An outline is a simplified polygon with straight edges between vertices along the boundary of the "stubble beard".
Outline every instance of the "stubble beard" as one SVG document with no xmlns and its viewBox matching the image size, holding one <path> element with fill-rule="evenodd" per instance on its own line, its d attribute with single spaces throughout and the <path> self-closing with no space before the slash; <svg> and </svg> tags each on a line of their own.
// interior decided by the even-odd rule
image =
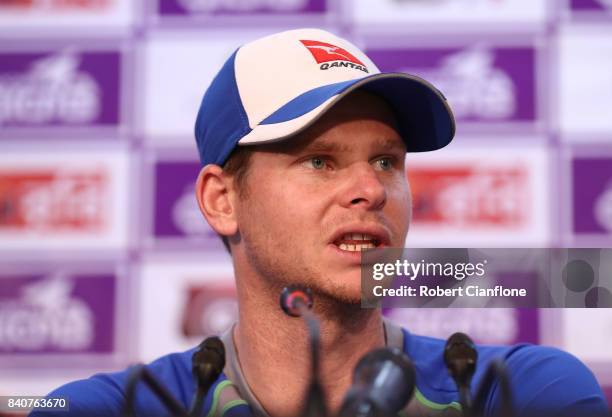
<svg viewBox="0 0 612 417">
<path fill-rule="evenodd" d="M 281 292 L 288 285 L 302 285 L 309 288 L 313 293 L 315 311 L 318 315 L 334 317 L 334 316 L 355 315 L 361 308 L 361 299 L 360 294 L 336 281 L 333 276 L 325 276 L 324 272 L 310 265 L 298 256 L 293 255 L 299 253 L 299 247 L 278 247 L 273 243 L 276 239 L 266 239 L 261 243 L 257 243 L 246 237 L 244 241 L 247 259 L 261 280 L 263 290 L 273 303 L 277 303 Z"/>
</svg>

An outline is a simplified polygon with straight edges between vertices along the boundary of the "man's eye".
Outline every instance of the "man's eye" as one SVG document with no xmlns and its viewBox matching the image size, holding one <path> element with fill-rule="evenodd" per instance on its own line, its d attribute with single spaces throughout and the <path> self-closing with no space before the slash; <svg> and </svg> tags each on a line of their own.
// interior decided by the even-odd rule
<svg viewBox="0 0 612 417">
<path fill-rule="evenodd" d="M 324 158 L 320 157 L 312 157 L 305 161 L 305 164 L 309 167 L 313 168 L 317 170 L 321 170 L 326 168 L 326 162 Z"/>
<path fill-rule="evenodd" d="M 391 158 L 387 157 L 388 158 L 381 158 L 375 161 L 376 166 L 382 170 L 385 171 L 391 170 L 393 167 L 393 162 Z"/>
</svg>

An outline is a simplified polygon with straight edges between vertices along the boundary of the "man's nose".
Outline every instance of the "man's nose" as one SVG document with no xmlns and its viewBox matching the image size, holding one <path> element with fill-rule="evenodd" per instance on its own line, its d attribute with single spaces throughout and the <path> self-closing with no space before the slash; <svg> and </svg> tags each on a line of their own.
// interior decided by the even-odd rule
<svg viewBox="0 0 612 417">
<path fill-rule="evenodd" d="M 387 195 L 386 189 L 377 172 L 372 165 L 366 162 L 352 164 L 346 171 L 345 187 L 342 191 L 341 198 L 341 205 L 348 208 L 354 208 L 359 207 L 368 210 L 378 210 L 385 206 Z"/>
</svg>

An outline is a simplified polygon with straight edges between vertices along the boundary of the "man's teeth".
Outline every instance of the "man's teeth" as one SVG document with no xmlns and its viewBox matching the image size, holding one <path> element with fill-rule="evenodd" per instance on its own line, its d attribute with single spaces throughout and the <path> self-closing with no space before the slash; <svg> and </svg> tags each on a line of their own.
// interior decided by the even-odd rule
<svg viewBox="0 0 612 417">
<path fill-rule="evenodd" d="M 366 234 L 358 233 L 348 233 L 350 234 L 345 234 L 342 239 L 343 240 L 361 240 L 359 241 L 365 240 L 370 241 L 374 241 L 374 237 L 370 235 Z"/>
<path fill-rule="evenodd" d="M 375 238 L 371 235 L 359 233 L 350 233 L 344 235 L 341 240 L 338 246 L 341 250 L 352 251 L 362 251 L 368 249 L 372 249 L 376 247 L 375 242 Z M 354 243 L 357 241 L 364 242 L 362 243 Z M 352 243 L 342 243 L 347 241 Z"/>
<path fill-rule="evenodd" d="M 346 244 L 342 243 L 338 246 L 341 250 L 352 251 L 362 251 L 368 249 L 372 249 L 376 247 L 373 243 L 357 244 Z"/>
</svg>

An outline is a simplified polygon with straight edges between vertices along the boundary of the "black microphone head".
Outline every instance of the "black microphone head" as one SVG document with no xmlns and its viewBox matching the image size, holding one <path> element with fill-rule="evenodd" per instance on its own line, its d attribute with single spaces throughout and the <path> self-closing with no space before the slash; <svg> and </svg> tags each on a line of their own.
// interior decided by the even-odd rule
<svg viewBox="0 0 612 417">
<path fill-rule="evenodd" d="M 340 416 L 386 416 L 395 415 L 404 408 L 411 398 L 416 384 L 416 375 L 414 366 L 409 358 L 398 349 L 382 348 L 367 353 L 356 365 L 353 378 L 353 384 L 346 396 L 341 407 Z"/>
<path fill-rule="evenodd" d="M 214 382 L 224 369 L 226 360 L 225 355 L 225 349 L 221 340 L 216 335 L 205 339 L 199 346 L 192 356 L 192 373 L 199 386 L 211 384 Z"/>
<path fill-rule="evenodd" d="M 311 309 L 313 305 L 313 299 L 311 290 L 309 288 L 298 285 L 290 285 L 283 289 L 280 296 L 280 305 L 285 314 L 294 317 L 300 317 L 301 315 L 300 309 L 303 307 Z"/>
<path fill-rule="evenodd" d="M 216 336 L 206 338 L 200 345 L 199 347 L 201 350 L 214 351 L 218 355 L 224 359 L 225 357 L 225 350 L 224 345 L 220 338 Z"/>
<path fill-rule="evenodd" d="M 446 343 L 444 351 L 444 360 L 450 374 L 458 384 L 468 384 L 475 372 L 478 355 L 474 343 L 470 337 L 463 333 L 457 332 L 450 336 Z"/>
</svg>

